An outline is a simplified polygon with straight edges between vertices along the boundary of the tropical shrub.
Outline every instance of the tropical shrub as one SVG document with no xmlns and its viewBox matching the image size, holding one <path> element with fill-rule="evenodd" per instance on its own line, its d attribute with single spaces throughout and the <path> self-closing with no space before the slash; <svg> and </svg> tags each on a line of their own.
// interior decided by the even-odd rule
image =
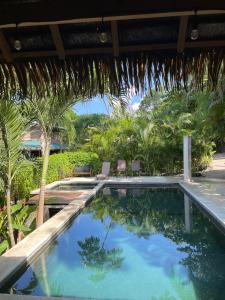
<svg viewBox="0 0 225 300">
<path fill-rule="evenodd" d="M 75 167 L 81 167 L 86 165 L 90 165 L 92 168 L 93 174 L 95 174 L 98 172 L 99 172 L 101 164 L 100 160 L 97 154 L 92 152 L 76 151 L 78 152 L 67 152 L 63 154 L 66 156 L 67 156 L 69 162 L 72 167 L 72 172 Z"/>
<path fill-rule="evenodd" d="M 93 168 L 93 173 L 96 174 L 99 170 L 101 164 L 99 158 L 97 154 L 92 152 L 77 151 L 75 152 L 67 152 L 56 154 L 50 155 L 49 160 L 49 165 L 47 175 L 47 183 L 50 183 L 57 180 L 67 177 L 72 176 L 75 167 L 89 165 Z M 40 179 L 40 175 L 42 162 L 43 161 L 42 157 L 37 159 L 36 170 L 36 178 Z"/>
<path fill-rule="evenodd" d="M 89 135 L 90 131 L 99 126 L 104 127 L 106 124 L 106 127 L 109 120 L 109 116 L 102 114 L 85 114 L 83 115 L 77 115 L 74 121 L 74 125 L 76 133 L 76 145 L 78 148 L 84 144 L 89 139 Z"/>
<path fill-rule="evenodd" d="M 93 151 L 98 154 L 101 160 L 109 160 L 112 166 L 111 170 L 116 172 L 116 163 L 118 159 L 125 159 L 130 164 L 133 159 L 140 159 L 142 163 L 142 170 L 147 175 L 172 175 L 182 173 L 183 163 L 183 135 L 192 135 L 192 162 L 194 172 L 203 170 L 208 164 L 212 157 L 214 144 L 212 135 L 209 135 L 209 122 L 207 122 L 207 111 L 203 116 L 199 107 L 199 98 L 203 102 L 203 98 L 209 102 L 207 92 L 192 92 L 189 94 L 181 90 L 152 96 L 148 95 L 142 100 L 139 111 L 135 114 L 131 114 L 127 112 L 122 114 L 112 114 L 107 126 L 100 126 L 93 131 L 88 140 L 82 147 L 83 150 L 89 151 Z"/>
<path fill-rule="evenodd" d="M 31 214 L 34 213 L 36 209 L 36 205 L 29 206 L 23 205 L 25 204 L 21 201 L 20 201 L 16 204 L 12 205 L 11 209 L 12 219 L 12 225 L 14 230 L 14 234 L 16 238 L 16 241 L 18 241 L 25 236 L 31 232 L 35 227 L 35 214 Z M 8 230 L 8 225 L 6 209 L 2 208 L 0 211 L 0 255 L 6 251 L 9 247 L 10 246 L 10 242 Z"/>
<path fill-rule="evenodd" d="M 61 178 L 70 176 L 72 167 L 70 163 L 66 154 L 64 153 L 60 153 L 58 154 L 53 154 L 49 156 L 49 163 L 46 181 L 48 183 L 61 179 Z M 42 168 L 43 158 L 37 158 L 36 169 L 36 176 L 40 182 L 41 172 Z"/>
<path fill-rule="evenodd" d="M 100 170 L 101 164 L 100 160 L 97 154 L 92 152 L 79 151 L 75 152 L 67 152 L 56 154 L 50 155 L 49 160 L 49 166 L 47 176 L 47 184 L 57 180 L 67 177 L 72 176 L 75 167 L 88 165 L 92 166 L 93 174 L 97 174 Z M 14 199 L 27 199 L 29 196 L 31 191 L 39 186 L 43 159 L 41 157 L 33 161 L 27 161 L 20 170 L 16 173 L 13 185 L 13 193 Z M 0 198 L 1 200 L 1 193 Z"/>
<path fill-rule="evenodd" d="M 31 191 L 37 187 L 37 180 L 35 174 L 35 163 L 30 161 L 26 161 L 21 169 L 16 173 L 13 184 L 13 193 L 14 199 L 24 199 L 29 197 Z"/>
</svg>

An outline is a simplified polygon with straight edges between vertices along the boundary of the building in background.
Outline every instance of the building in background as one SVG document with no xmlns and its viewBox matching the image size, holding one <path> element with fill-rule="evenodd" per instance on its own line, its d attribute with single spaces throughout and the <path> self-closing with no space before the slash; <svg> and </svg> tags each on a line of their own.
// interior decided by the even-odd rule
<svg viewBox="0 0 225 300">
<path fill-rule="evenodd" d="M 26 131 L 23 137 L 22 149 L 25 154 L 31 157 L 41 156 L 42 154 L 42 147 L 44 140 L 44 138 L 43 133 L 41 129 L 38 125 L 35 124 L 30 127 L 30 129 Z M 57 153 L 65 151 L 67 147 L 63 142 L 63 130 L 58 128 L 56 128 L 53 133 L 51 139 L 51 145 L 50 154 Z"/>
</svg>

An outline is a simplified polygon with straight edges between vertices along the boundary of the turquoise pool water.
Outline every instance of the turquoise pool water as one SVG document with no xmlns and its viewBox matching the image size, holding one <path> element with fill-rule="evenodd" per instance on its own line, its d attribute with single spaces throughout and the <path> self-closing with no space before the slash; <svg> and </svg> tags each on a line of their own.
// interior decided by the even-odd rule
<svg viewBox="0 0 225 300">
<path fill-rule="evenodd" d="M 216 300 L 225 299 L 225 238 L 202 212 L 179 190 L 175 188 L 147 188 L 105 187 L 102 192 L 70 225 L 51 245 L 15 282 L 8 285 L 3 291 L 18 294 L 77 297 L 81 299 L 95 299 L 160 300 L 183 299 L 187 300 L 204 299 Z"/>
<path fill-rule="evenodd" d="M 51 190 L 58 190 L 62 191 L 71 190 L 71 191 L 75 190 L 86 189 L 84 190 L 88 189 L 92 189 L 98 184 L 94 183 L 77 183 L 71 184 L 73 183 L 66 183 L 68 184 L 64 183 L 66 184 L 61 184 L 50 189 Z"/>
</svg>

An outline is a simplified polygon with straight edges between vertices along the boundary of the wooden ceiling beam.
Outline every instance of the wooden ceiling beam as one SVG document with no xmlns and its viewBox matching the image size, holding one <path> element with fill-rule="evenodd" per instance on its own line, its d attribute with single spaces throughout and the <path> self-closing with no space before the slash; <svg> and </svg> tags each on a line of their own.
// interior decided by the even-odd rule
<svg viewBox="0 0 225 300">
<path fill-rule="evenodd" d="M 177 17 L 188 16 L 192 16 L 196 13 L 195 12 L 194 10 L 188 10 L 188 11 L 166 12 L 155 13 L 137 14 L 124 15 L 114 16 L 106 16 L 104 17 L 104 21 L 120 21 L 145 19 L 164 18 Z M 64 20 L 51 21 L 35 22 L 20 22 L 17 27 L 22 27 L 43 26 L 53 25 L 68 24 L 91 23 L 96 22 L 101 22 L 102 20 L 102 16 L 98 16 L 100 17 L 83 18 Z M 218 15 L 225 14 L 225 10 L 198 10 L 198 15 Z M 11 28 L 16 27 L 16 23 L 11 23 L 9 24 L 4 24 L 0 25 L 0 28 Z"/>
<path fill-rule="evenodd" d="M 71 49 L 65 50 L 65 55 L 72 56 L 78 55 L 99 54 L 112 54 L 113 51 L 111 47 L 106 47 L 102 48 L 89 48 L 75 49 Z M 24 58 L 29 57 L 27 58 L 36 57 L 43 57 L 54 56 L 58 56 L 58 52 L 55 50 L 48 51 L 44 50 L 39 50 L 41 51 L 34 51 L 18 52 L 14 54 L 14 57 L 19 59 L 20 58 Z"/>
<path fill-rule="evenodd" d="M 65 59 L 65 51 L 62 38 L 60 33 L 59 26 L 55 24 L 49 26 L 50 28 L 51 33 L 56 49 L 59 59 Z"/>
<path fill-rule="evenodd" d="M 178 34 L 177 49 L 177 51 L 178 53 L 182 53 L 184 51 L 185 45 L 186 35 L 188 23 L 188 16 L 183 16 L 181 17 L 180 18 L 179 30 Z"/>
<path fill-rule="evenodd" d="M 124 53 L 129 52 L 152 51 L 162 50 L 177 49 L 177 43 L 164 43 L 162 44 L 151 44 L 123 46 L 119 46 L 119 52 Z M 107 54 L 113 55 L 113 49 L 110 47 L 102 47 L 100 48 L 93 48 L 71 49 L 65 50 L 65 55 L 71 56 L 76 55 Z M 185 42 L 184 48 L 206 48 L 221 47 L 225 47 L 225 40 L 213 40 L 207 41 L 195 41 Z M 42 50 L 44 51 L 30 51 L 22 52 L 24 51 L 16 52 L 13 55 L 14 59 L 18 59 L 34 57 L 58 56 L 58 52 L 55 50 L 48 51 Z M 3 55 L 0 58 L 4 58 Z"/>
<path fill-rule="evenodd" d="M 116 21 L 111 21 L 111 29 L 112 39 L 113 51 L 114 57 L 118 57 L 119 55 L 119 41 L 118 26 L 118 22 Z"/>
<path fill-rule="evenodd" d="M 185 48 L 206 48 L 221 47 L 225 47 L 225 40 L 211 40 L 207 41 L 195 41 L 185 42 Z"/>
<path fill-rule="evenodd" d="M 149 44 L 137 45 L 121 46 L 120 48 L 120 52 L 126 53 L 127 52 L 132 52 L 149 51 L 160 50 L 175 49 L 176 47 L 176 43 L 164 43 L 160 44 Z"/>
<path fill-rule="evenodd" d="M 7 41 L 3 32 L 4 31 L 0 29 L 0 47 L 2 54 L 3 57 L 7 63 L 9 63 L 13 61 L 13 58 L 11 50 L 9 45 Z"/>
</svg>

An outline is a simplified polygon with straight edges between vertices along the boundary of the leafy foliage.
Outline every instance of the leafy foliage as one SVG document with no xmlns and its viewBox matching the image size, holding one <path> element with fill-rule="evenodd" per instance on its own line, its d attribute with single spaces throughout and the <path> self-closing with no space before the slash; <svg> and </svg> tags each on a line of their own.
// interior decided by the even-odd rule
<svg viewBox="0 0 225 300">
<path fill-rule="evenodd" d="M 61 153 L 57 154 L 54 154 L 49 156 L 49 163 L 46 181 L 48 183 L 58 180 L 61 178 L 70 176 L 71 174 L 71 170 L 72 168 L 67 156 L 65 153 Z M 37 158 L 36 168 L 36 172 L 35 172 L 38 179 L 40 180 L 42 167 L 43 162 L 43 158 Z"/>
<path fill-rule="evenodd" d="M 78 151 L 74 152 L 67 152 L 63 154 L 67 157 L 67 158 L 72 168 L 73 171 L 75 167 L 80 167 L 84 166 L 89 165 L 92 167 L 93 174 L 95 174 L 100 171 L 101 164 L 100 160 L 97 154 L 92 152 Z"/>
<path fill-rule="evenodd" d="M 94 174 L 99 171 L 100 165 L 100 161 L 97 154 L 96 154 L 92 152 L 76 151 L 74 152 L 70 151 L 72 152 L 67 152 L 56 154 L 50 155 L 49 160 L 49 166 L 47 176 L 47 182 L 49 183 L 72 175 L 75 167 L 88 165 L 92 166 Z M 40 177 L 41 167 L 43 159 L 44 158 L 38 158 L 37 160 L 36 171 L 36 175 L 39 179 Z"/>
<path fill-rule="evenodd" d="M 106 125 L 107 123 L 109 118 L 105 115 L 101 114 L 86 114 L 88 115 L 84 115 L 76 116 L 76 118 L 74 121 L 74 126 L 76 130 L 76 143 L 77 143 L 76 147 L 78 147 L 83 144 L 89 140 L 90 133 L 97 127 L 102 126 L 100 127 L 108 126 Z"/>
<path fill-rule="evenodd" d="M 50 155 L 49 160 L 49 166 L 47 176 L 47 182 L 50 183 L 57 180 L 67 177 L 72 176 L 75 167 L 89 165 L 92 167 L 93 174 L 97 174 L 100 170 L 101 164 L 100 160 L 97 154 L 92 152 L 78 151 L 74 152 L 73 151 Z M 38 158 L 32 161 L 26 161 L 21 169 L 17 173 L 14 180 L 12 188 L 13 188 L 13 195 L 15 199 L 27 199 L 29 196 L 32 190 L 38 187 L 40 180 L 43 158 Z"/>
<path fill-rule="evenodd" d="M 101 240 L 97 237 L 91 236 L 82 241 L 78 241 L 78 245 L 82 249 L 78 252 L 81 257 L 82 261 L 84 265 L 95 270 L 95 274 L 92 275 L 91 278 L 93 281 L 97 281 L 101 280 L 105 277 L 106 273 L 113 269 L 120 268 L 123 261 L 123 257 L 121 257 L 122 252 L 122 248 L 116 248 L 108 249 L 104 246 L 104 242 L 101 243 Z"/>
<path fill-rule="evenodd" d="M 35 172 L 35 162 L 31 161 L 27 161 L 23 164 L 23 168 L 22 168 L 16 173 L 13 184 L 13 195 L 15 199 L 24 199 L 29 197 L 31 191 L 37 187 L 37 178 Z"/>
<path fill-rule="evenodd" d="M 36 210 L 36 206 L 35 205 L 29 206 L 25 206 L 23 202 L 21 201 L 16 204 L 12 205 L 11 210 L 13 227 L 15 236 L 19 237 L 19 233 L 23 233 L 21 234 L 26 235 L 33 229 L 34 229 L 34 217 L 32 221 L 31 217 L 33 216 L 31 214 Z M 0 212 L 0 255 L 6 251 L 9 247 L 10 243 L 9 241 L 8 228 L 7 214 L 5 209 L 3 208 Z"/>
<path fill-rule="evenodd" d="M 12 186 L 14 178 L 16 173 L 23 165 L 24 161 L 21 156 L 21 150 L 22 136 L 24 132 L 25 128 L 25 124 L 24 119 L 21 113 L 20 114 L 19 106 L 11 101 L 11 99 L 5 99 L 0 102 L 0 176 L 4 185 L 4 194 L 6 199 L 7 215 L 7 219 L 8 229 L 10 240 L 10 246 L 15 246 L 14 230 L 12 222 L 12 213 L 11 209 L 12 195 Z"/>
<path fill-rule="evenodd" d="M 196 93 L 192 92 L 189 94 L 184 91 L 172 91 L 169 93 L 148 95 L 142 100 L 138 114 L 132 114 L 127 113 L 112 115 L 106 126 L 100 126 L 91 132 L 88 141 L 83 145 L 82 149 L 96 152 L 99 156 L 101 160 L 110 160 L 115 170 L 117 159 L 124 159 L 129 163 L 135 159 L 140 159 L 142 163 L 142 171 L 148 175 L 170 175 L 182 172 L 183 162 L 183 135 L 192 135 L 192 145 L 193 167 L 194 171 L 201 170 L 209 163 L 212 154 L 213 146 L 213 139 L 208 133 L 208 124 L 205 120 L 207 114 L 200 116 L 199 105 L 199 98 L 208 98 L 207 92 Z"/>
<path fill-rule="evenodd" d="M 0 175 L 3 180 L 6 183 L 10 176 L 13 179 L 14 176 L 23 162 L 21 159 L 21 152 L 20 148 L 21 142 L 21 137 L 23 133 L 25 128 L 24 124 L 24 120 L 20 112 L 18 107 L 14 103 L 9 100 L 5 100 L 0 102 L 0 171 Z"/>
<path fill-rule="evenodd" d="M 38 94 L 35 94 L 30 97 L 26 104 L 27 111 L 29 116 L 39 125 L 43 134 L 42 149 L 42 155 L 43 159 L 42 164 L 42 169 L 40 179 L 40 188 L 38 205 L 37 220 L 37 227 L 43 224 L 44 220 L 44 200 L 45 190 L 49 160 L 51 140 L 52 134 L 55 128 L 63 125 L 68 127 L 71 123 L 71 114 L 70 109 L 72 105 L 81 100 L 79 98 L 75 98 L 72 90 L 67 90 L 63 89 L 56 95 L 47 93 L 45 96 L 40 98 Z M 70 126 L 73 130 L 69 129 L 70 135 L 74 133 L 74 127 Z M 64 121 L 68 120 L 69 117 L 69 123 Z"/>
</svg>

